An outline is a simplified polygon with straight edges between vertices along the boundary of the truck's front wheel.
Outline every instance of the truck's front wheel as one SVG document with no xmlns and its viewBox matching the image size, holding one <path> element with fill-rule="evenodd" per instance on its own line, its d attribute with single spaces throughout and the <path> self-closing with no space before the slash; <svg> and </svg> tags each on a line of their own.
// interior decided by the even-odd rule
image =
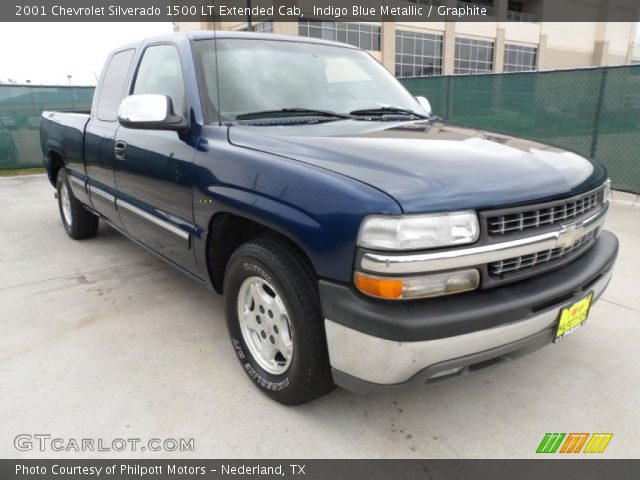
<svg viewBox="0 0 640 480">
<path fill-rule="evenodd" d="M 245 371 L 260 390 L 276 401 L 289 405 L 300 404 L 314 399 L 333 389 L 330 371 L 322 316 L 313 276 L 299 255 L 271 239 L 259 239 L 244 244 L 235 251 L 228 262 L 224 282 L 226 320 L 235 352 Z"/>
<path fill-rule="evenodd" d="M 98 229 L 99 219 L 96 215 L 88 211 L 74 196 L 70 186 L 67 172 L 62 168 L 57 175 L 56 183 L 58 200 L 58 204 L 62 221 L 67 234 L 74 239 L 82 239 L 91 237 L 95 235 Z"/>
</svg>

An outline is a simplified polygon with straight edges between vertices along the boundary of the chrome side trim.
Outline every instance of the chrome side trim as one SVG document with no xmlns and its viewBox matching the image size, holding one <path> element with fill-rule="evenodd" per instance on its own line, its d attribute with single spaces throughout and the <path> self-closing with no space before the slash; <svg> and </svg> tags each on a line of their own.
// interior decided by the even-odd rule
<svg viewBox="0 0 640 480">
<path fill-rule="evenodd" d="M 148 213 L 129 203 L 120 199 L 117 199 L 116 204 L 118 209 L 122 209 L 155 225 L 165 230 L 178 237 L 188 243 L 190 239 L 190 234 L 168 222 Z"/>
<path fill-rule="evenodd" d="M 392 385 L 406 382 L 423 369 L 439 363 L 497 348 L 552 328 L 558 319 L 560 309 L 568 302 L 564 302 L 550 308 L 511 323 L 466 334 L 433 340 L 413 342 L 400 342 L 383 339 L 366 334 L 325 319 L 325 326 L 331 366 L 341 372 L 368 382 L 383 385 Z M 608 272 L 591 287 L 594 292 L 594 301 L 599 298 L 607 286 L 612 274 Z"/>
<path fill-rule="evenodd" d="M 84 191 L 86 191 L 85 188 L 85 181 L 82 180 L 77 177 L 73 176 L 74 175 L 69 175 L 68 177 L 72 183 L 79 187 Z"/>
<path fill-rule="evenodd" d="M 405 274 L 422 273 L 474 266 L 535 253 L 560 247 L 566 247 L 576 241 L 584 235 L 603 226 L 608 208 L 608 204 L 596 214 L 582 221 L 567 225 L 561 225 L 561 229 L 526 238 L 488 245 L 429 253 L 395 255 L 369 252 L 364 253 L 360 261 L 360 267 L 363 271 L 386 274 Z"/>
<path fill-rule="evenodd" d="M 107 192 L 92 185 L 89 185 L 89 191 L 91 196 L 95 195 L 97 199 L 98 199 L 104 202 L 109 203 L 112 208 L 115 208 L 115 197 Z"/>
</svg>

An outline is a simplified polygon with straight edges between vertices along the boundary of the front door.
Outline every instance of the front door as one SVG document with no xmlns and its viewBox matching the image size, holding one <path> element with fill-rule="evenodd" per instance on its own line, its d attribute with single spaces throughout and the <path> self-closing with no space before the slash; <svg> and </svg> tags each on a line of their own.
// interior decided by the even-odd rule
<svg viewBox="0 0 640 480">
<path fill-rule="evenodd" d="M 192 201 L 192 190 L 189 180 L 189 173 L 193 167 L 195 152 L 193 134 L 189 132 L 182 133 L 171 131 L 130 129 L 120 126 L 115 136 L 115 176 L 118 193 L 118 212 L 127 233 L 164 257 L 191 272 L 197 272 L 192 246 L 194 227 Z M 160 94 L 169 96 L 172 100 L 175 113 L 182 115 L 187 115 L 186 95 L 178 50 L 173 45 L 163 44 L 146 47 L 133 86 L 133 94 Z"/>
</svg>

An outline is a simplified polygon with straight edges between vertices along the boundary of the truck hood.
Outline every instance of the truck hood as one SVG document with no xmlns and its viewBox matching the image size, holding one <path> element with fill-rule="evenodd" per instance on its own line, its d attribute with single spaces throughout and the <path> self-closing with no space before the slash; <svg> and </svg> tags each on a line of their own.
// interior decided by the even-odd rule
<svg viewBox="0 0 640 480">
<path fill-rule="evenodd" d="M 487 208 L 536 202 L 577 194 L 602 184 L 606 179 L 606 173 L 602 167 L 576 154 L 535 142 L 489 132 L 427 121 L 394 123 L 347 120 L 312 125 L 255 127 L 233 126 L 229 128 L 229 142 L 234 145 L 270 153 L 303 162 L 356 179 L 384 192 L 396 200 L 405 213 Z"/>
</svg>

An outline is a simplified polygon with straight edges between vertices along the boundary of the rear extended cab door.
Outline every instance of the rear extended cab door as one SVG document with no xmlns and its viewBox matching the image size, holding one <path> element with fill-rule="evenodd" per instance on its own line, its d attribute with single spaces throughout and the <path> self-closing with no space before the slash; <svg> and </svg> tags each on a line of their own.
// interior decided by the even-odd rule
<svg viewBox="0 0 640 480">
<path fill-rule="evenodd" d="M 114 170 L 115 155 L 114 157 L 115 135 L 119 126 L 117 114 L 120 103 L 125 94 L 125 90 L 131 71 L 136 51 L 133 47 L 113 52 L 108 60 L 93 102 L 91 117 L 85 131 L 85 150 L 84 155 L 88 178 L 88 187 L 92 207 L 119 228 L 124 228 L 116 209 L 116 188 Z"/>
</svg>

